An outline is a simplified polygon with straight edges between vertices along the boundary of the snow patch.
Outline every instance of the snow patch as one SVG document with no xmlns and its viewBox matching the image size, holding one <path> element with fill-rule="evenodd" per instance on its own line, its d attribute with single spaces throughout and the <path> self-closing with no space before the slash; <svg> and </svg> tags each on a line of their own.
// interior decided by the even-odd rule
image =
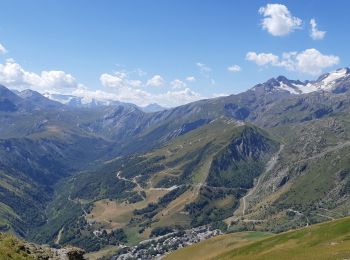
<svg viewBox="0 0 350 260">
<path fill-rule="evenodd" d="M 300 94 L 300 92 L 299 92 L 295 89 L 288 85 L 282 82 L 280 82 L 280 89 L 285 90 L 292 94 Z"/>
</svg>

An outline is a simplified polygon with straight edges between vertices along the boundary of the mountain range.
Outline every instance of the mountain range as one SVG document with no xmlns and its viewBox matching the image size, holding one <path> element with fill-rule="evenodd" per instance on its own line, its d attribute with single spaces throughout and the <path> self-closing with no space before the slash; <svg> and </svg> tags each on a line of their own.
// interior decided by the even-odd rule
<svg viewBox="0 0 350 260">
<path fill-rule="evenodd" d="M 28 240 L 53 246 L 75 245 L 89 251 L 97 251 L 109 245 L 134 244 L 156 234 L 207 225 L 234 232 L 254 230 L 279 232 L 349 215 L 350 175 L 350 69 L 344 68 L 322 75 L 315 81 L 290 80 L 282 76 L 271 79 L 239 94 L 198 101 L 174 108 L 165 109 L 156 104 L 143 108 L 128 103 L 92 100 L 86 103 L 83 99 L 72 96 L 43 94 L 30 90 L 16 92 L 0 85 L 0 231 L 14 233 Z"/>
<path fill-rule="evenodd" d="M 81 108 L 106 107 L 110 106 L 127 105 L 133 106 L 137 107 L 138 106 L 135 105 L 118 101 L 105 99 L 93 99 L 95 98 L 90 99 L 76 96 L 72 95 L 54 94 L 49 93 L 45 93 L 42 95 L 48 99 L 49 99 L 71 107 Z M 143 107 L 139 107 L 138 108 L 144 112 L 150 112 L 148 113 L 162 111 L 168 109 L 166 108 L 161 106 L 156 103 L 153 103 Z M 19 95 L 24 95 L 20 93 L 27 92 L 30 90 L 27 90 L 20 92 Z"/>
</svg>

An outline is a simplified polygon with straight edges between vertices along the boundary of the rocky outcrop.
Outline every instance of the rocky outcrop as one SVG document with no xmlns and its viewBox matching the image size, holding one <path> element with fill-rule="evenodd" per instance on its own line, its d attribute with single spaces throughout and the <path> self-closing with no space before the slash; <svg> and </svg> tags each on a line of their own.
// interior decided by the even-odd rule
<svg viewBox="0 0 350 260">
<path fill-rule="evenodd" d="M 35 259 L 46 260 L 81 260 L 85 259 L 84 257 L 85 251 L 79 248 L 73 247 L 65 247 L 60 249 L 56 249 L 45 246 L 42 246 L 31 243 L 25 243 L 22 248 L 29 255 L 35 258 Z"/>
<path fill-rule="evenodd" d="M 84 257 L 85 251 L 79 248 L 75 247 L 68 246 L 60 249 L 50 248 L 49 246 L 36 244 L 27 242 L 7 233 L 0 233 L 0 259 L 28 259 L 49 260 L 81 260 L 85 259 Z M 1 257 L 6 256 L 5 258 Z"/>
</svg>

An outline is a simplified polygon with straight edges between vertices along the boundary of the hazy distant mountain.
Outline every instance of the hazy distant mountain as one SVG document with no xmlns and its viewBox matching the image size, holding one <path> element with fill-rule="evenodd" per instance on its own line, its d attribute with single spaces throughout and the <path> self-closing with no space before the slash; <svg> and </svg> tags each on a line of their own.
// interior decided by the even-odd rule
<svg viewBox="0 0 350 260">
<path fill-rule="evenodd" d="M 50 109 L 56 109 L 63 108 L 63 105 L 60 103 L 56 101 L 49 99 L 38 92 L 28 89 L 20 92 L 19 91 L 17 95 L 23 99 L 28 101 L 34 104 L 43 108 Z"/>
<path fill-rule="evenodd" d="M 9 112 L 14 112 L 21 108 L 20 107 L 22 104 L 23 106 L 23 100 L 18 96 L 11 91 L 9 89 L 2 85 L 0 85 L 0 111 Z"/>
<path fill-rule="evenodd" d="M 147 113 L 159 112 L 160 111 L 167 110 L 168 108 L 163 107 L 157 104 L 157 103 L 153 103 L 146 106 L 142 107 L 140 107 L 142 111 L 146 112 Z"/>
<path fill-rule="evenodd" d="M 122 102 L 109 100 L 108 100 L 86 99 L 82 97 L 79 97 L 71 95 L 54 94 L 48 93 L 44 93 L 43 95 L 49 99 L 56 101 L 71 107 L 77 107 L 77 108 L 81 107 L 90 108 L 102 106 L 114 106 L 118 105 L 123 104 Z"/>
<path fill-rule="evenodd" d="M 119 105 L 136 106 L 130 103 L 128 103 L 112 100 L 105 100 L 99 99 L 101 100 L 93 99 L 86 99 L 82 97 L 73 96 L 73 95 L 52 94 L 48 93 L 47 93 L 42 94 L 49 99 L 56 101 L 71 107 L 82 107 L 89 108 L 98 107 L 119 106 Z M 143 112 L 150 113 L 162 111 L 168 109 L 155 103 L 148 105 L 144 107 L 139 107 Z"/>
</svg>

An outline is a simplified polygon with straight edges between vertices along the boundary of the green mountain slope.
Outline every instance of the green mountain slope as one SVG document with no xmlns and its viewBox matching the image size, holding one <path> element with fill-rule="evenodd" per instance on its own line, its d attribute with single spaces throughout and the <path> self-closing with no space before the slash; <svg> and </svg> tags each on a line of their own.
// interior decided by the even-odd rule
<svg viewBox="0 0 350 260">
<path fill-rule="evenodd" d="M 54 243 L 60 233 L 60 244 L 70 243 L 86 248 L 97 240 L 102 245 L 110 243 L 93 235 L 93 231 L 100 229 L 110 232 L 114 230 L 124 230 L 130 243 L 150 237 L 152 229 L 163 227 L 175 228 L 196 226 L 205 224 L 218 222 L 231 215 L 238 204 L 239 199 L 253 184 L 253 179 L 263 172 L 265 164 L 278 149 L 278 143 L 272 139 L 267 133 L 251 125 L 238 124 L 228 119 L 220 119 L 176 138 L 157 149 L 152 150 L 148 153 L 118 158 L 107 162 L 101 167 L 93 171 L 79 173 L 65 182 L 57 191 L 57 196 L 48 209 L 49 220 L 37 233 L 33 238 L 43 243 Z M 236 182 L 227 182 L 232 177 Z M 74 235 L 79 231 L 80 237 Z"/>
<path fill-rule="evenodd" d="M 1 253 L 0 259 L 15 259 L 32 260 L 36 259 L 34 257 L 29 255 L 26 251 L 24 246 L 24 242 L 10 235 L 8 235 L 0 233 L 0 255 Z"/>
<path fill-rule="evenodd" d="M 336 117 L 332 117 L 287 127 L 275 128 L 271 131 L 283 140 L 284 146 L 274 167 L 260 177 L 254 188 L 245 199 L 245 215 L 242 214 L 242 210 L 237 210 L 234 218 L 226 222 L 235 230 L 268 230 L 274 232 L 278 232 L 311 224 L 347 216 L 349 204 L 349 189 L 350 177 L 349 172 L 350 166 L 349 147 L 349 119 L 347 115 L 340 114 Z"/>
<path fill-rule="evenodd" d="M 258 233 L 234 233 L 212 238 L 208 240 L 187 248 L 181 249 L 169 255 L 166 259 L 194 259 L 250 259 L 248 260 L 279 259 L 348 259 L 350 256 L 350 217 L 311 226 L 308 227 L 283 233 L 266 238 Z M 208 252 L 206 255 L 202 252 Z"/>
<path fill-rule="evenodd" d="M 3 221 L 1 228 L 2 231 L 11 230 L 24 237 L 28 235 L 28 228 L 42 224 L 46 220 L 45 211 L 45 207 L 50 200 L 53 194 L 53 186 L 59 180 L 77 171 L 83 167 L 88 168 L 90 162 L 96 160 L 101 152 L 109 143 L 102 139 L 95 137 L 90 134 L 76 133 L 74 129 L 62 126 L 62 124 L 52 124 L 45 126 L 39 131 L 29 134 L 24 137 L 17 137 L 0 139 L 0 199 L 2 206 L 0 212 L 0 217 Z M 76 160 L 81 156 L 82 160 Z M 90 148 L 94 145 L 94 149 Z"/>
<path fill-rule="evenodd" d="M 258 230 L 279 231 L 348 215 L 349 173 L 349 100 L 348 81 L 339 83 L 342 91 L 332 93 L 316 92 L 300 95 L 293 95 L 279 89 L 277 79 L 272 79 L 241 94 L 200 101 L 156 113 L 144 113 L 134 105 L 124 104 L 108 107 L 82 108 L 70 108 L 50 102 L 38 93 L 26 93 L 22 98 L 1 86 L 0 96 L 0 230 L 14 232 L 26 238 L 45 243 L 67 244 L 71 242 L 93 250 L 108 244 L 124 243 L 126 235 L 130 244 L 149 237 L 155 228 L 170 227 L 191 227 L 210 223 L 223 227 L 223 218 L 232 230 Z M 101 238 L 93 232 L 100 229 L 108 233 Z M 271 164 L 271 159 L 279 149 L 278 158 Z M 117 232 L 109 235 L 112 230 Z"/>
</svg>

